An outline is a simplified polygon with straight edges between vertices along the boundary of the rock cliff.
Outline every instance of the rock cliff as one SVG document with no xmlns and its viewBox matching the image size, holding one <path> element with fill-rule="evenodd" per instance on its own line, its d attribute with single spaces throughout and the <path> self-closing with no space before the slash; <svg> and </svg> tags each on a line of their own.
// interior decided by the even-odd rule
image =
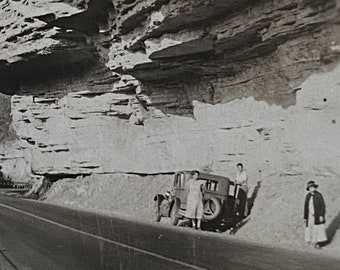
<svg viewBox="0 0 340 270">
<path fill-rule="evenodd" d="M 254 229 L 263 228 L 263 217 L 270 219 L 277 205 L 289 210 L 275 220 L 288 228 L 292 222 L 298 227 L 298 210 L 292 202 L 303 195 L 305 182 L 311 178 L 321 181 L 329 190 L 339 178 L 340 97 L 340 4 L 339 0 L 125 0 L 34 0 L 0 1 L 0 106 L 0 160 L 6 172 L 19 180 L 34 175 L 44 175 L 53 180 L 91 174 L 110 174 L 104 177 L 106 183 L 112 172 L 131 178 L 125 174 L 152 175 L 184 169 L 199 169 L 234 177 L 235 163 L 244 162 L 250 176 L 250 184 L 253 188 L 259 180 L 265 181 L 252 224 L 244 231 L 251 239 L 282 239 L 279 226 L 276 235 L 270 234 L 267 229 L 254 236 Z M 286 182 L 293 187 L 288 199 L 272 187 L 280 181 L 279 188 L 286 189 Z M 338 189 L 337 185 L 326 203 L 337 199 Z M 335 218 L 338 210 L 331 206 L 328 219 Z M 53 201 L 58 195 L 56 189 L 64 185 L 59 183 L 53 193 Z M 268 200 L 275 202 L 268 208 Z"/>
<path fill-rule="evenodd" d="M 321 165 L 311 154 L 316 146 L 313 142 L 317 136 L 311 136 L 309 145 L 306 121 L 313 121 L 331 137 L 338 132 L 336 79 L 312 93 L 310 87 L 301 88 L 301 83 L 313 74 L 334 68 L 339 59 L 339 3 L 335 1 L 245 1 L 221 1 L 215 0 L 185 1 L 153 0 L 119 1 L 2 1 L 1 6 L 1 56 L 0 71 L 1 93 L 12 96 L 12 126 L 18 137 L 16 147 L 34 173 L 62 175 L 117 172 L 128 172 L 145 174 L 174 171 L 179 169 L 200 167 L 227 173 L 235 162 L 242 161 L 251 164 L 251 168 L 267 168 L 283 174 L 301 174 L 304 170 Z M 325 151 L 325 165 L 337 155 L 331 151 Z M 319 146 L 320 150 L 331 148 L 328 143 Z"/>
</svg>

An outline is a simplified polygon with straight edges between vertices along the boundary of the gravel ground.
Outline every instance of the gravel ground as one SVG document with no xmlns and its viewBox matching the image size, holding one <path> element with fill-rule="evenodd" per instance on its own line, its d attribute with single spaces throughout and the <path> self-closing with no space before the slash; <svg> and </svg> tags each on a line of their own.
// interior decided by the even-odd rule
<svg viewBox="0 0 340 270">
<path fill-rule="evenodd" d="M 319 185 L 319 190 L 324 196 L 326 202 L 327 212 L 326 218 L 327 222 L 327 232 L 332 241 L 321 250 L 315 250 L 304 243 L 303 204 L 306 192 L 305 187 L 310 177 L 306 176 L 284 177 L 270 175 L 262 178 L 261 183 L 250 183 L 251 187 L 249 197 L 253 195 L 255 199 L 249 220 L 232 236 L 226 233 L 219 234 L 220 237 L 231 237 L 265 245 L 281 247 L 296 250 L 309 251 L 339 258 L 340 250 L 340 235 L 338 231 L 340 227 L 340 196 L 340 187 L 338 179 L 330 177 L 313 178 Z M 155 194 L 164 192 L 171 187 L 173 176 L 167 175 L 145 176 L 118 174 L 110 175 L 93 175 L 80 179 L 66 179 L 55 183 L 46 195 L 45 202 L 90 210 L 108 214 L 117 215 L 131 219 L 140 220 L 147 222 L 154 222 L 153 198 Z M 168 224 L 168 219 L 162 218 L 163 225 Z"/>
</svg>

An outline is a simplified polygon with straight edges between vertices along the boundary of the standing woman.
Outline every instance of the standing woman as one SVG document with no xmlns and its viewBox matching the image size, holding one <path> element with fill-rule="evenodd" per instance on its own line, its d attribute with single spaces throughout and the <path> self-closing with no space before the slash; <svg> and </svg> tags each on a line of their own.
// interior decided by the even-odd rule
<svg viewBox="0 0 340 270">
<path fill-rule="evenodd" d="M 198 179 L 199 175 L 199 171 L 193 171 L 191 172 L 192 178 L 188 181 L 187 186 L 187 203 L 185 216 L 191 220 L 192 226 L 195 229 L 200 229 L 201 225 L 201 221 L 203 216 L 203 190 L 205 181 L 199 180 Z M 196 218 L 197 220 L 197 228 L 196 225 Z"/>
<path fill-rule="evenodd" d="M 308 193 L 306 196 L 304 208 L 304 219 L 306 226 L 305 237 L 305 241 L 314 245 L 315 248 L 319 249 L 321 248 L 320 243 L 327 241 L 327 237 L 325 229 L 325 203 L 322 194 L 316 190 L 318 186 L 314 181 L 309 181 L 307 184 L 307 189 Z"/>
</svg>

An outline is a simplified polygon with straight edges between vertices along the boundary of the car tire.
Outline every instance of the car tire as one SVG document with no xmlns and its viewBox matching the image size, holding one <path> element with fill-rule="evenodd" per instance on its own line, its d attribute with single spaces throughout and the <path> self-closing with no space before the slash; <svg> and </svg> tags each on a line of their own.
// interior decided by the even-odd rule
<svg viewBox="0 0 340 270">
<path fill-rule="evenodd" d="M 203 218 L 208 221 L 213 220 L 218 217 L 222 209 L 220 201 L 215 197 L 210 197 L 209 199 L 205 201 L 204 206 L 204 211 Z M 214 209 L 212 209 L 212 204 L 214 205 Z M 210 211 L 206 211 L 206 208 L 210 209 L 208 210 Z"/>
<path fill-rule="evenodd" d="M 218 229 L 220 232 L 225 232 L 232 227 L 231 224 L 229 224 L 225 222 L 222 222 L 224 223 L 219 224 Z"/>
<path fill-rule="evenodd" d="M 179 200 L 175 200 L 171 209 L 170 214 L 170 221 L 172 225 L 176 226 L 178 224 L 179 218 L 178 213 L 180 204 Z"/>
</svg>

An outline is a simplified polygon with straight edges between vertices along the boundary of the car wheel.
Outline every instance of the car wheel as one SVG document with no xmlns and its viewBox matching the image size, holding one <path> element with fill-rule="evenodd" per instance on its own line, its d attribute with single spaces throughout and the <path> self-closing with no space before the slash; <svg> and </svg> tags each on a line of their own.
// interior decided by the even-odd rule
<svg viewBox="0 0 340 270">
<path fill-rule="evenodd" d="M 218 217 L 222 209 L 220 201 L 215 197 L 210 197 L 209 199 L 205 201 L 204 206 L 204 213 L 203 218 L 206 220 L 212 220 Z"/>
<path fill-rule="evenodd" d="M 231 228 L 232 226 L 226 222 L 221 222 L 218 227 L 218 229 L 220 232 L 224 232 Z"/>
<path fill-rule="evenodd" d="M 179 218 L 178 214 L 179 208 L 179 200 L 175 200 L 175 201 L 171 209 L 170 214 L 170 221 L 172 225 L 176 226 L 178 224 Z"/>
</svg>

